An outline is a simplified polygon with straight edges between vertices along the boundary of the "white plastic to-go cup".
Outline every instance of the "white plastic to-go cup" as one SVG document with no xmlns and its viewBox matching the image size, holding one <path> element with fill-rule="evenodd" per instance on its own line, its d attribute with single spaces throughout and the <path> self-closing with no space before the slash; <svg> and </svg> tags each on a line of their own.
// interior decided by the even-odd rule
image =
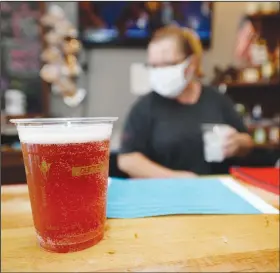
<svg viewBox="0 0 280 273">
<path fill-rule="evenodd" d="M 223 149 L 224 142 L 225 144 L 226 137 L 231 127 L 225 124 L 212 124 L 208 123 L 210 124 L 203 124 L 202 126 L 202 130 L 204 146 L 204 155 L 205 161 L 210 162 L 222 162 L 225 158 L 225 157 Z"/>
</svg>

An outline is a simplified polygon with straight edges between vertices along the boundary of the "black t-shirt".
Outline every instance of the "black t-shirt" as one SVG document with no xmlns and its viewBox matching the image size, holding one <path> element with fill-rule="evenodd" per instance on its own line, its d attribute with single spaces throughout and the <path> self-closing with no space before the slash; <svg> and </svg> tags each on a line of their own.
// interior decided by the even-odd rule
<svg viewBox="0 0 280 273">
<path fill-rule="evenodd" d="M 148 94 L 140 98 L 132 108 L 127 119 L 121 141 L 121 153 L 141 152 L 150 159 L 166 167 L 176 170 L 182 170 L 191 171 L 200 174 L 207 174 L 211 173 L 209 164 L 204 159 L 201 126 L 204 123 L 221 123 L 230 125 L 240 132 L 245 132 L 247 131 L 241 119 L 235 110 L 232 101 L 226 96 L 217 92 L 214 88 L 208 87 L 202 87 L 202 91 L 199 100 L 194 104 L 185 105 L 173 100 L 165 98 L 154 92 Z"/>
</svg>

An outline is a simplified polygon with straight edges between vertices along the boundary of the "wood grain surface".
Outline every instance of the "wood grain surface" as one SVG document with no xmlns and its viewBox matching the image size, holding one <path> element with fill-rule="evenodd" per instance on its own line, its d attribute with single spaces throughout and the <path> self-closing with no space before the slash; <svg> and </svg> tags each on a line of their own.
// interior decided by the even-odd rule
<svg viewBox="0 0 280 273">
<path fill-rule="evenodd" d="M 27 187 L 23 186 L 2 186 L 1 190 L 1 264 L 2 272 L 279 272 L 279 215 L 226 215 L 222 216 L 214 215 L 202 216 L 198 215 L 157 217 L 138 219 L 116 219 L 108 220 L 104 241 L 95 246 L 83 251 L 65 254 L 57 254 L 44 251 L 37 245 L 29 201 Z M 279 208 L 278 198 L 268 193 L 249 187 L 249 189 L 256 192 L 264 199 Z"/>
</svg>

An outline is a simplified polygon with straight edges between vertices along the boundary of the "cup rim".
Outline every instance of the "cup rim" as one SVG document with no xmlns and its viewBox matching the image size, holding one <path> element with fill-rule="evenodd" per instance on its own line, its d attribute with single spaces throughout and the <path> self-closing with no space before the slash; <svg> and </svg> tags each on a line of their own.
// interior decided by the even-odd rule
<svg viewBox="0 0 280 273">
<path fill-rule="evenodd" d="M 10 122 L 16 125 L 29 125 L 33 126 L 40 125 L 58 125 L 65 124 L 69 125 L 74 124 L 96 124 L 113 123 L 113 122 L 118 120 L 118 117 L 73 117 L 69 118 L 65 117 L 63 118 L 34 118 L 10 119 Z"/>
</svg>

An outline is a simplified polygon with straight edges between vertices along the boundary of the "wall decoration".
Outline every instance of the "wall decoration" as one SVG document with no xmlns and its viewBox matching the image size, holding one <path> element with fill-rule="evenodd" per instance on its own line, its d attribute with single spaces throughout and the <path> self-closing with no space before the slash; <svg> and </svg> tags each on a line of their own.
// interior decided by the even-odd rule
<svg viewBox="0 0 280 273">
<path fill-rule="evenodd" d="M 75 107 L 81 103 L 85 97 L 86 93 L 85 89 L 79 88 L 77 85 L 77 81 L 82 71 L 81 67 L 78 60 L 78 55 L 81 49 L 81 44 L 78 38 L 78 31 L 67 18 L 62 8 L 57 5 L 51 5 L 40 21 L 46 32 L 44 36 L 45 47 L 41 55 L 41 59 L 44 63 L 40 73 L 41 78 L 50 84 L 53 94 L 62 96 L 63 99 L 66 104 L 71 107 Z"/>
</svg>

